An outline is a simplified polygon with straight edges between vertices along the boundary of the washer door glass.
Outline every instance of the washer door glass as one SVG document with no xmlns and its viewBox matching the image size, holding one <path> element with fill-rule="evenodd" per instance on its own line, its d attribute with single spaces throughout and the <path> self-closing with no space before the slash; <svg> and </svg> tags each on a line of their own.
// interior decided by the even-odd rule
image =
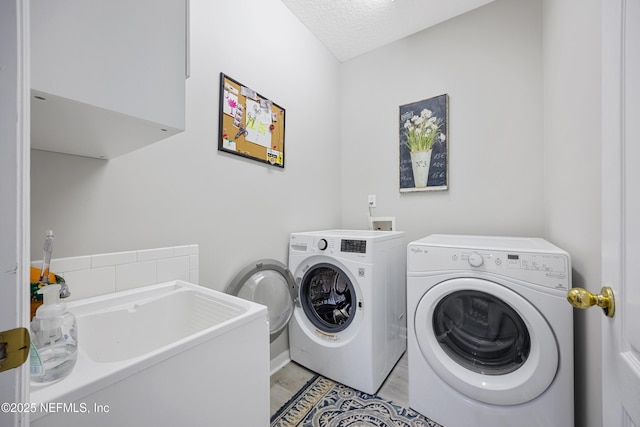
<svg viewBox="0 0 640 427">
<path fill-rule="evenodd" d="M 300 287 L 300 298 L 302 307 L 308 319 L 320 330 L 329 333 L 339 332 L 347 328 L 352 321 L 355 313 L 356 295 L 354 287 L 347 275 L 337 266 L 327 263 L 321 263 L 313 266 L 304 274 Z"/>
<path fill-rule="evenodd" d="M 264 259 L 251 264 L 240 271 L 229 284 L 225 290 L 226 293 L 267 306 L 268 310 L 270 331 L 270 341 L 272 342 L 283 332 L 292 316 L 294 309 L 294 299 L 297 293 L 297 289 L 292 275 L 285 265 L 276 260 Z"/>
<path fill-rule="evenodd" d="M 462 366 L 475 372 L 490 375 L 501 375 L 515 371 L 528 359 L 531 346 L 530 336 L 523 320 L 517 312 L 503 301 L 490 294 L 474 290 L 464 290 L 454 292 L 444 297 L 435 308 L 433 318 L 433 327 L 437 340 L 448 355 Z"/>
<path fill-rule="evenodd" d="M 554 333 L 545 319 L 535 306 L 517 292 L 498 282 L 477 278 L 452 278 L 434 285 L 422 296 L 415 311 L 414 326 L 415 338 L 425 361 L 446 384 L 463 394 L 481 402 L 496 405 L 512 405 L 527 402 L 542 394 L 553 382 L 559 365 L 559 352 Z"/>
</svg>

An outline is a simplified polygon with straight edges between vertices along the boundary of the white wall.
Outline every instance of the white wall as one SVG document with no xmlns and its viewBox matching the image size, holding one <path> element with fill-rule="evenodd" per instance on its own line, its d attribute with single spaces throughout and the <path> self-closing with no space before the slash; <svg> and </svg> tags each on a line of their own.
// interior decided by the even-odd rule
<svg viewBox="0 0 640 427">
<path fill-rule="evenodd" d="M 55 233 L 54 258 L 190 244 L 198 244 L 200 248 L 200 284 L 221 290 L 242 267 L 259 258 L 274 258 L 287 263 L 289 232 L 338 226 L 340 221 L 340 143 L 336 128 L 341 123 L 337 101 L 339 93 L 339 63 L 308 31 L 279 0 L 227 0 L 223 1 L 191 0 L 191 76 L 187 81 L 186 132 L 108 162 L 80 157 L 36 151 L 32 152 L 32 260 L 42 259 L 43 232 L 50 227 Z M 284 170 L 217 151 L 218 134 L 219 75 L 221 71 L 276 102 L 286 109 L 286 164 Z M 273 351 L 286 349 L 286 340 Z"/>
<path fill-rule="evenodd" d="M 434 233 L 455 233 L 540 236 L 544 233 L 542 98 L 541 43 L 541 2 L 528 0 L 498 1 L 344 63 L 341 75 L 342 129 L 343 227 L 367 227 L 367 194 L 376 194 L 378 207 L 372 210 L 375 216 L 396 216 L 397 229 L 406 231 L 409 241 Z M 399 106 L 445 93 L 449 94 L 449 190 L 445 192 L 399 194 Z"/>
<path fill-rule="evenodd" d="M 545 221 L 548 238 L 572 254 L 573 272 L 573 285 L 586 288 L 593 292 L 599 292 L 601 285 L 601 70 L 601 0 L 543 0 L 543 36 L 545 176 Z M 575 390 L 576 394 L 576 426 L 602 427 L 601 331 L 602 311 L 593 309 L 588 311 L 576 310 L 574 314 L 576 366 Z"/>
</svg>

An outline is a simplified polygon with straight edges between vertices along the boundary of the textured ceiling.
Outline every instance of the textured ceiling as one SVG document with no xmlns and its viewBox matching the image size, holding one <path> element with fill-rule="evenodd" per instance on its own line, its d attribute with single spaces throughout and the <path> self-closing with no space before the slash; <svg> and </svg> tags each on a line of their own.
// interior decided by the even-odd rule
<svg viewBox="0 0 640 427">
<path fill-rule="evenodd" d="M 305 26 L 342 62 L 384 45 L 400 39 L 488 3 L 494 0 L 281 0 Z"/>
</svg>

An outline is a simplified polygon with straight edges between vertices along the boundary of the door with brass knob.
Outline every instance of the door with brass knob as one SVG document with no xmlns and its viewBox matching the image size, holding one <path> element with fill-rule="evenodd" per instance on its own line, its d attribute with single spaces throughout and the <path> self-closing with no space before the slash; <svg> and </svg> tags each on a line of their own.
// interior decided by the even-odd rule
<svg viewBox="0 0 640 427">
<path fill-rule="evenodd" d="M 640 269 L 637 261 L 640 255 L 640 170 L 640 123 L 636 118 L 640 116 L 640 53 L 638 42 L 640 38 L 640 26 L 634 24 L 640 21 L 640 0 L 609 0 L 601 2 L 602 18 L 602 136 L 602 198 L 601 202 L 602 228 L 602 281 L 611 287 L 610 312 L 613 317 L 601 316 L 602 374 L 602 427 L 640 426 Z M 602 297 L 595 296 L 596 301 L 607 305 L 607 294 L 601 292 Z M 614 307 L 613 294 L 616 298 Z"/>
<path fill-rule="evenodd" d="M 573 288 L 567 292 L 567 299 L 572 306 L 579 309 L 586 309 L 595 306 L 602 307 L 604 314 L 608 317 L 613 317 L 615 313 L 615 300 L 613 290 L 609 287 L 606 286 L 601 289 L 601 294 L 593 294 L 585 289 L 581 288 Z"/>
</svg>

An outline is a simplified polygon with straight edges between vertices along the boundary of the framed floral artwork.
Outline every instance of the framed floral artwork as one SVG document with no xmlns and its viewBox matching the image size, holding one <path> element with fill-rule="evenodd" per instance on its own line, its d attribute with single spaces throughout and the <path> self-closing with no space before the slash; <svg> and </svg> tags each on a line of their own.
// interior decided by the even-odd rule
<svg viewBox="0 0 640 427">
<path fill-rule="evenodd" d="M 400 192 L 433 191 L 448 190 L 448 152 L 449 140 L 448 95 L 444 94 L 439 96 L 400 106 L 399 111 L 399 182 Z"/>
</svg>

